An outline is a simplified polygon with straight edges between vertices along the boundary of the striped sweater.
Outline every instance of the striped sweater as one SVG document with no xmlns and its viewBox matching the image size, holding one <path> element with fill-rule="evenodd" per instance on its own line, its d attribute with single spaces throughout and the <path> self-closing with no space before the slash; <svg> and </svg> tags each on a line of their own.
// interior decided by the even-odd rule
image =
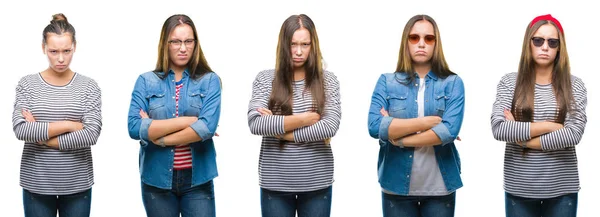
<svg viewBox="0 0 600 217">
<path fill-rule="evenodd" d="M 575 147 L 579 142 L 583 134 L 587 120 L 585 111 L 587 103 L 587 92 L 583 82 L 578 78 L 572 75 L 572 87 L 575 107 L 573 113 L 567 115 L 562 129 L 540 136 L 542 150 L 531 150 L 523 157 L 523 149 L 514 142 L 530 140 L 530 122 L 506 121 L 503 112 L 504 108 L 510 110 L 516 83 L 517 73 L 510 73 L 503 77 L 497 87 L 497 93 L 491 117 L 492 130 L 495 138 L 506 143 L 504 162 L 504 187 L 507 192 L 516 196 L 532 198 L 549 198 L 576 192 L 580 189 L 576 154 Z M 536 84 L 534 98 L 534 113 L 533 118 L 535 122 L 539 121 L 554 120 L 557 116 L 557 110 L 556 99 L 551 84 L 545 85 Z"/>
<path fill-rule="evenodd" d="M 253 89 L 248 111 L 248 125 L 253 134 L 263 136 L 259 159 L 259 184 L 263 188 L 275 191 L 294 192 L 303 192 L 317 190 L 329 187 L 333 184 L 334 161 L 331 146 L 324 143 L 325 139 L 333 137 L 336 133 L 340 124 L 341 114 L 339 84 L 334 74 L 328 71 L 324 72 L 326 98 L 324 112 L 318 122 L 313 125 L 296 129 L 293 132 L 295 141 L 286 143 L 281 149 L 278 139 L 273 136 L 284 134 L 284 115 L 271 115 L 261 116 L 257 108 L 267 108 L 272 88 L 272 83 L 274 79 L 274 70 L 267 70 L 259 73 L 253 83 Z M 310 111 L 312 104 L 312 98 L 309 91 L 305 89 L 304 80 L 293 82 L 293 113 L 296 114 Z"/>
<path fill-rule="evenodd" d="M 16 95 L 13 116 L 13 129 L 17 138 L 25 142 L 21 160 L 20 179 L 20 185 L 25 189 L 34 193 L 48 195 L 65 195 L 85 191 L 93 186 L 93 170 L 91 148 L 96 142 L 101 130 L 101 92 L 96 82 L 88 77 L 76 73 L 68 84 L 64 86 L 54 86 L 45 82 L 39 73 L 25 76 L 19 82 L 16 88 Z M 53 149 L 43 145 L 36 144 L 36 142 L 49 140 L 48 127 L 50 122 L 64 120 L 82 122 L 84 127 L 82 130 L 66 133 L 58 136 L 59 150 Z M 33 115 L 37 122 L 27 122 L 22 115 L 22 109 L 28 109 Z"/>
</svg>

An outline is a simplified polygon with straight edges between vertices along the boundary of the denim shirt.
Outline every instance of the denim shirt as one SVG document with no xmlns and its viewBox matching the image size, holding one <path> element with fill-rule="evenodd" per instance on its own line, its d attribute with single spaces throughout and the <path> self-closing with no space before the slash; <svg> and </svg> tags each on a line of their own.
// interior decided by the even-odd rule
<svg viewBox="0 0 600 217">
<path fill-rule="evenodd" d="M 148 130 L 152 120 L 175 118 L 175 74 L 170 70 L 165 79 L 161 79 L 153 72 L 148 72 L 139 76 L 135 84 L 129 109 L 128 120 L 129 136 L 133 139 L 140 140 L 139 164 L 142 183 L 164 189 L 172 189 L 175 146 L 160 147 L 148 139 Z M 198 120 L 190 126 L 203 140 L 190 144 L 192 159 L 192 186 L 200 185 L 217 177 L 216 154 L 212 138 L 216 130 L 220 115 L 221 93 L 221 86 L 220 79 L 214 72 L 210 72 L 197 79 L 191 79 L 187 70 L 185 70 L 181 81 L 184 85 L 180 91 L 179 106 L 179 116 L 197 116 Z M 140 109 L 146 111 L 150 118 L 142 119 L 139 114 Z"/>
<path fill-rule="evenodd" d="M 418 108 L 417 99 L 419 76 L 415 75 L 415 79 L 411 82 L 408 73 L 386 73 L 380 76 L 372 96 L 368 119 L 368 126 L 370 136 L 379 140 L 380 147 L 378 163 L 378 176 L 381 187 L 396 194 L 403 195 L 408 195 L 410 186 L 410 178 L 413 161 L 414 147 L 408 147 L 402 148 L 391 144 L 388 140 L 388 128 L 393 118 L 409 119 L 418 117 Z M 460 176 L 460 158 L 455 146 L 454 141 L 458 135 L 462 123 L 464 111 L 464 86 L 462 80 L 456 75 L 451 75 L 445 78 L 438 77 L 430 71 L 424 78 L 426 87 L 424 94 L 424 116 L 438 116 L 442 117 L 442 122 L 431 129 L 441 140 L 441 145 L 434 146 L 435 155 L 443 180 L 448 192 L 453 192 L 463 185 Z M 382 107 L 391 115 L 387 117 L 382 116 L 380 112 Z"/>
</svg>

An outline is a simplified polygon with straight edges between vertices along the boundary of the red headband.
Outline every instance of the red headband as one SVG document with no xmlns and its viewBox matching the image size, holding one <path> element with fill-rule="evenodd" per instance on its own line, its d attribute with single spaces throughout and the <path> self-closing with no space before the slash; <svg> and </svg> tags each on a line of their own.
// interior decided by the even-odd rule
<svg viewBox="0 0 600 217">
<path fill-rule="evenodd" d="M 560 23 L 557 19 L 553 17 L 549 14 L 545 15 L 543 15 L 536 17 L 532 20 L 530 24 L 530 28 L 536 23 L 539 21 L 544 20 L 552 21 L 558 28 L 561 32 L 561 33 L 565 34 L 564 33 L 563 29 Z"/>
</svg>

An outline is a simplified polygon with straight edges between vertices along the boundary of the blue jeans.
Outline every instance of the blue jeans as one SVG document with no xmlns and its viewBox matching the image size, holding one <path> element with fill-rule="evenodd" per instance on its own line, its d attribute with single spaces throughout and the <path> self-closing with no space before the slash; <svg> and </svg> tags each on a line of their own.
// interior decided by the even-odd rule
<svg viewBox="0 0 600 217">
<path fill-rule="evenodd" d="M 215 211 L 214 188 L 212 180 L 197 186 L 191 187 L 192 172 L 190 168 L 183 170 L 174 170 L 173 175 L 172 189 L 164 189 L 158 188 L 142 183 L 142 197 L 145 209 L 148 217 L 179 217 L 181 213 L 181 217 L 215 217 Z"/>
<path fill-rule="evenodd" d="M 60 217 L 84 217 L 90 215 L 91 199 L 91 188 L 85 191 L 68 195 L 44 195 L 33 193 L 24 189 L 23 190 L 23 204 L 25 217 L 56 217 L 57 211 L 58 211 Z"/>
<path fill-rule="evenodd" d="M 387 194 L 382 191 L 382 202 L 383 216 L 388 217 L 453 217 L 455 209 L 455 192 L 445 196 L 406 196 Z"/>
<path fill-rule="evenodd" d="M 552 198 L 544 199 L 537 199 L 520 197 L 505 193 L 505 208 L 507 217 L 575 217 L 577 212 L 577 207 L 578 193 L 573 193 Z"/>
<path fill-rule="evenodd" d="M 261 208 L 263 217 L 295 217 L 297 212 L 299 217 L 329 217 L 331 208 L 332 186 L 320 190 L 305 192 L 287 192 L 273 191 L 261 188 Z"/>
</svg>

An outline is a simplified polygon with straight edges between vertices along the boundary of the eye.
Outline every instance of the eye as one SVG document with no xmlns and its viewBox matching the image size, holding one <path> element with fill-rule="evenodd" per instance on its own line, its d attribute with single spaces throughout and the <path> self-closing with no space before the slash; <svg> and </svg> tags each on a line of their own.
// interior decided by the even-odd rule
<svg viewBox="0 0 600 217">
<path fill-rule="evenodd" d="M 306 47 L 310 46 L 310 43 L 303 43 L 302 46 Z"/>
<path fill-rule="evenodd" d="M 50 50 L 49 52 L 52 54 L 56 54 L 58 52 L 55 50 Z"/>
<path fill-rule="evenodd" d="M 64 52 L 68 54 L 69 52 L 70 54 L 71 50 L 65 50 Z"/>
<path fill-rule="evenodd" d="M 187 39 L 189 40 L 185 40 L 186 45 L 187 44 L 191 44 L 195 42 L 195 40 L 191 39 Z"/>
</svg>

